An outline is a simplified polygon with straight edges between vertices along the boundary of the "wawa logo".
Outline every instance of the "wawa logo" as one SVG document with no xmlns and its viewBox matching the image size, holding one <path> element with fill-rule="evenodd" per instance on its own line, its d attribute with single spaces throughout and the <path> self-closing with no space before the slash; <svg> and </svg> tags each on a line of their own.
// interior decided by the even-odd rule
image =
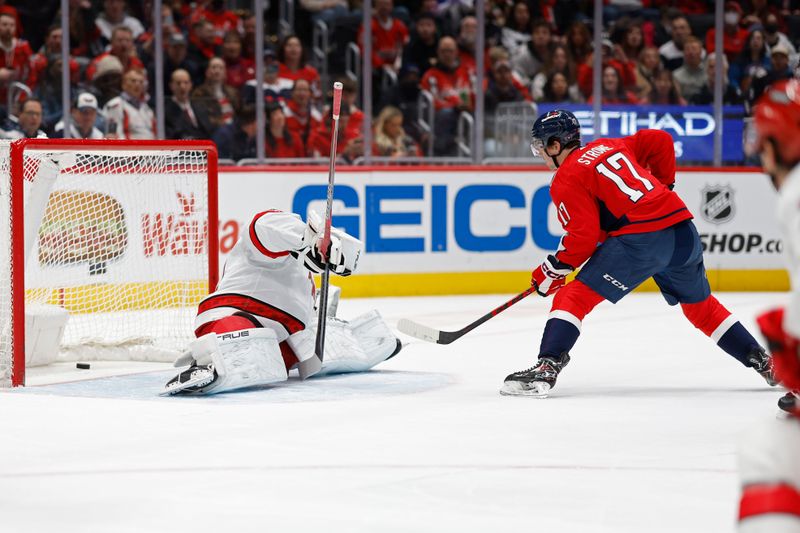
<svg viewBox="0 0 800 533">
<path fill-rule="evenodd" d="M 185 194 L 176 192 L 179 211 L 168 213 L 146 213 L 142 215 L 141 220 L 143 250 L 145 257 L 164 256 L 199 255 L 206 253 L 208 234 L 208 222 L 202 213 L 197 213 L 196 199 L 194 193 Z"/>
</svg>

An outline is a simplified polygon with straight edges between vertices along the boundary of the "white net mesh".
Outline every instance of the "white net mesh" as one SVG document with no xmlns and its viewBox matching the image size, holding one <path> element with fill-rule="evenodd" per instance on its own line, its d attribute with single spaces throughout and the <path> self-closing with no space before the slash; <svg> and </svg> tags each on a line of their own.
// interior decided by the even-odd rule
<svg viewBox="0 0 800 533">
<path fill-rule="evenodd" d="M 197 303 L 208 291 L 208 164 L 205 150 L 113 150 L 82 150 L 28 149 L 24 152 L 25 286 L 25 304 L 54 304 L 70 312 L 59 358 L 64 359 L 114 359 L 171 360 L 192 336 L 192 321 Z M 13 333 L 10 322 L 8 281 L 15 264 L 4 254 L 0 276 L 0 317 L 4 329 L 0 333 L 0 381 L 9 379 Z M 10 216 L 6 191 L 8 184 L 8 145 L 0 146 L 0 204 L 0 234 L 7 236 Z M 10 253 L 2 246 L 2 254 Z"/>
</svg>

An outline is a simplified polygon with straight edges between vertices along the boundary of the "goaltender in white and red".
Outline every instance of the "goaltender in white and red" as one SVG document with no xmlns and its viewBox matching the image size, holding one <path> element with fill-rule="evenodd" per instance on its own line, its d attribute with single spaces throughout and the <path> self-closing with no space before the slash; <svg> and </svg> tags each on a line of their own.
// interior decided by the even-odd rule
<svg viewBox="0 0 800 533">
<path fill-rule="evenodd" d="M 164 394 L 189 393 L 194 394 L 215 393 L 285 381 L 292 367 L 313 368 L 308 362 L 317 361 L 316 368 L 306 373 L 310 375 L 320 367 L 315 352 L 317 321 L 314 310 L 316 289 L 312 274 L 321 272 L 325 267 L 319 250 L 324 224 L 319 215 L 309 211 L 307 225 L 299 215 L 272 209 L 256 215 L 229 254 L 216 290 L 200 303 L 195 323 L 196 339 L 175 363 L 176 367 L 189 366 L 166 384 Z M 365 371 L 399 352 L 401 344 L 375 310 L 348 321 L 334 318 L 337 298 L 329 300 L 324 357 L 318 375 L 323 374 Z M 331 244 L 327 255 L 330 271 L 341 276 L 350 275 L 356 268 L 363 246 L 361 241 L 335 228 L 331 228 Z"/>
<path fill-rule="evenodd" d="M 760 153 L 763 171 L 769 175 L 778 192 L 777 217 L 782 230 L 792 285 L 792 292 L 787 306 L 765 312 L 756 319 L 762 333 L 766 337 L 772 356 L 775 376 L 790 392 L 781 397 L 778 404 L 784 416 L 767 418 L 756 427 L 749 427 L 739 453 L 739 466 L 742 489 L 739 510 L 739 533 L 800 533 L 800 80 L 779 81 L 767 89 L 754 107 L 755 138 L 748 148 L 751 153 Z"/>
</svg>

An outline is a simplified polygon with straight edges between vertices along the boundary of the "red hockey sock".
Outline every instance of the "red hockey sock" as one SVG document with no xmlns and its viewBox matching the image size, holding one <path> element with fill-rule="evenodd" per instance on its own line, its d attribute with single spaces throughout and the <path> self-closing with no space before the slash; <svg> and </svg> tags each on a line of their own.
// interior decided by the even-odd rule
<svg viewBox="0 0 800 533">
<path fill-rule="evenodd" d="M 560 318 L 567 314 L 577 319 L 578 323 L 598 304 L 604 300 L 604 298 L 588 286 L 576 279 L 557 292 L 554 298 L 550 314 L 550 318 Z"/>
<path fill-rule="evenodd" d="M 685 316 L 693 325 L 717 343 L 722 336 L 736 321 L 729 311 L 711 294 L 706 299 L 698 303 L 681 303 L 681 307 Z"/>
</svg>

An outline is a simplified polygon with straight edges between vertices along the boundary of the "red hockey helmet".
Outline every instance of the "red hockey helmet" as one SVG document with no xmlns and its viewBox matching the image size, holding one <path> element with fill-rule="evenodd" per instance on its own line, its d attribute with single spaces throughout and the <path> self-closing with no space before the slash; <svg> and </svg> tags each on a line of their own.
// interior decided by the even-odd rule
<svg viewBox="0 0 800 533">
<path fill-rule="evenodd" d="M 772 139 L 775 144 L 779 161 L 783 165 L 792 167 L 800 161 L 800 101 L 800 80 L 792 79 L 777 82 L 769 87 L 757 101 L 754 110 L 755 137 L 747 148 L 750 153 L 757 153 L 761 151 L 765 139 Z"/>
</svg>

